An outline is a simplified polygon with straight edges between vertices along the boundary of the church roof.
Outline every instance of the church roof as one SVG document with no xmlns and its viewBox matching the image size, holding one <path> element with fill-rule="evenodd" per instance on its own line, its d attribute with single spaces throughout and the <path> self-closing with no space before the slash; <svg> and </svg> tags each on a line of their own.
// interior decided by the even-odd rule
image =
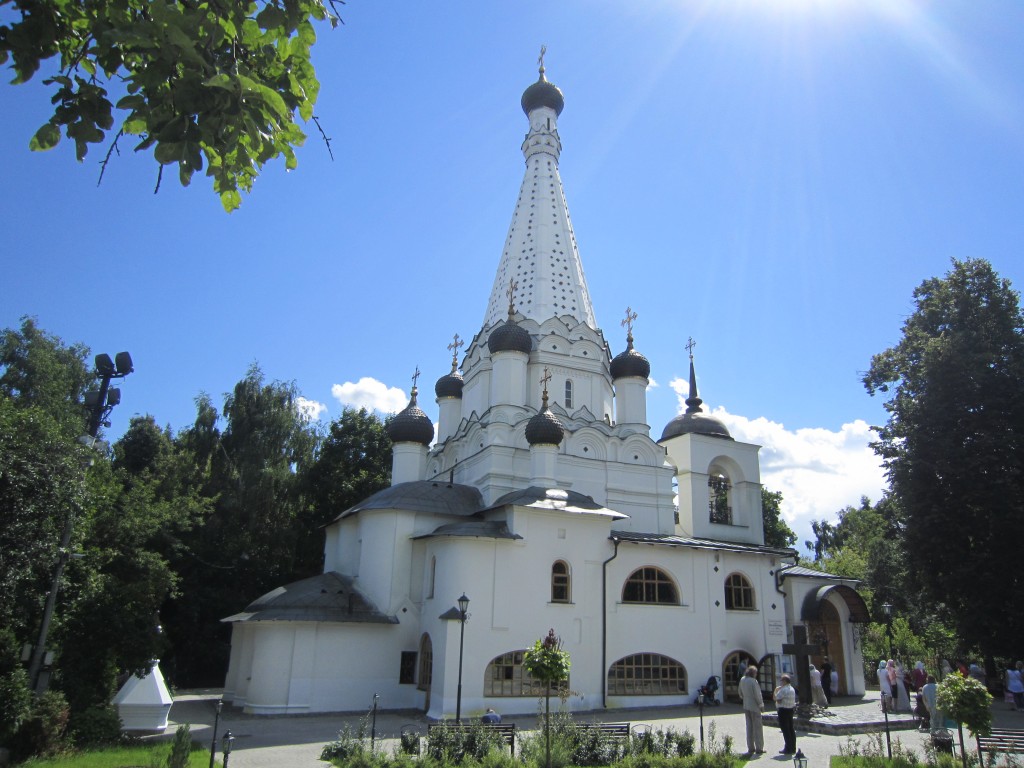
<svg viewBox="0 0 1024 768">
<path fill-rule="evenodd" d="M 439 537 L 445 536 L 456 537 L 494 538 L 515 540 L 523 537 L 511 532 L 504 521 L 465 520 L 443 525 L 431 532 L 414 537 L 416 539 Z"/>
<path fill-rule="evenodd" d="M 830 580 L 853 581 L 858 581 L 858 580 L 829 573 L 802 566 L 794 565 L 789 565 L 780 569 L 780 578 L 791 577 L 806 577 Z"/>
<path fill-rule="evenodd" d="M 496 509 L 510 505 L 576 513 L 601 515 L 616 519 L 628 518 L 628 515 L 606 508 L 597 503 L 590 497 L 575 491 L 553 488 L 531 487 L 510 492 L 500 497 L 487 509 Z"/>
<path fill-rule="evenodd" d="M 703 413 L 701 406 L 703 402 L 698 394 L 693 359 L 691 351 L 689 374 L 689 395 L 686 401 L 687 408 L 684 413 L 672 419 L 665 427 L 659 442 L 678 436 L 686 434 L 697 434 L 706 436 L 733 440 L 726 426 L 719 419 Z"/>
<path fill-rule="evenodd" d="M 483 508 L 483 497 L 476 487 L 439 481 L 428 481 L 424 480 L 401 483 L 385 488 L 341 513 L 332 523 L 365 510 L 380 509 L 400 509 L 435 514 L 459 516 L 470 516 Z"/>
<path fill-rule="evenodd" d="M 557 117 L 563 103 L 561 92 L 544 78 L 527 88 L 522 101 L 523 109 L 534 116 L 522 148 L 526 161 L 525 172 L 497 271 L 482 327 L 489 328 L 506 319 L 507 289 L 515 282 L 515 306 L 520 315 L 540 323 L 554 316 L 571 315 L 595 329 L 597 325 L 558 169 L 561 144 L 557 129 Z M 554 113 L 536 117 L 538 107 L 549 107 Z"/>
<path fill-rule="evenodd" d="M 410 401 L 407 407 L 390 420 L 386 427 L 389 436 L 394 443 L 413 442 L 428 446 L 434 438 L 434 431 L 433 424 L 428 416 L 417 405 L 417 389 L 414 384 L 411 391 Z"/>
<path fill-rule="evenodd" d="M 336 572 L 329 572 L 273 589 L 249 604 L 243 612 L 224 618 L 221 622 L 296 621 L 395 624 L 399 623 L 397 617 L 385 615 L 355 587 L 351 578 Z"/>
<path fill-rule="evenodd" d="M 674 535 L 625 531 L 612 531 L 611 537 L 617 540 L 648 544 L 685 547 L 723 551 L 740 552 L 748 552 L 772 555 L 779 557 L 797 557 L 796 550 L 789 548 L 782 548 L 722 541 L 695 537 L 686 537 Z"/>
</svg>

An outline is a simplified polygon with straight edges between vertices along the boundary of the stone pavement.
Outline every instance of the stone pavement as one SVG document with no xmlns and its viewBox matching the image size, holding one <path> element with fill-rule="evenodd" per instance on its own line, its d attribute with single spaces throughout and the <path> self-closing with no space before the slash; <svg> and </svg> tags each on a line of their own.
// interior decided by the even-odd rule
<svg viewBox="0 0 1024 768">
<path fill-rule="evenodd" d="M 235 737 L 230 768 L 308 768 L 329 765 L 318 759 L 323 745 L 333 740 L 345 724 L 356 725 L 362 714 L 275 716 L 248 716 L 236 708 L 225 707 L 221 715 L 219 733 L 230 730 Z M 884 743 L 884 725 L 877 692 L 869 691 L 864 698 L 855 697 L 837 698 L 833 703 L 833 715 L 827 718 L 834 727 L 821 734 L 797 727 L 797 746 L 809 758 L 809 768 L 827 768 L 829 758 L 850 740 L 864 742 L 872 738 L 869 733 L 881 734 Z M 628 721 L 634 724 L 644 723 L 662 729 L 688 730 L 697 738 L 700 732 L 700 714 L 697 707 L 692 705 L 679 708 L 636 709 L 581 713 L 576 716 L 581 721 Z M 195 740 L 209 745 L 219 689 L 179 692 L 171 709 L 169 727 L 163 736 L 149 738 L 170 738 L 179 723 L 189 723 Z M 738 704 L 704 707 L 703 720 L 705 737 L 709 738 L 712 722 L 719 737 L 730 735 L 733 739 L 733 751 L 738 754 L 745 751 L 744 717 Z M 383 749 L 393 750 L 403 726 L 412 726 L 425 735 L 427 721 L 421 712 L 380 712 L 377 716 L 376 733 Z M 774 714 L 770 710 L 766 716 L 765 739 L 766 753 L 749 761 L 763 763 L 762 768 L 788 768 L 792 758 L 777 753 L 782 747 L 781 733 L 769 724 Z M 907 729 L 906 715 L 890 715 L 891 739 L 922 755 L 929 734 Z M 1001 701 L 993 705 L 994 727 L 1024 728 L 1024 714 L 1015 712 Z M 538 728 L 537 716 L 505 716 L 505 722 L 515 722 L 522 732 Z M 860 736 L 841 732 L 852 728 L 861 730 Z M 973 738 L 967 745 L 969 751 L 973 749 Z"/>
</svg>

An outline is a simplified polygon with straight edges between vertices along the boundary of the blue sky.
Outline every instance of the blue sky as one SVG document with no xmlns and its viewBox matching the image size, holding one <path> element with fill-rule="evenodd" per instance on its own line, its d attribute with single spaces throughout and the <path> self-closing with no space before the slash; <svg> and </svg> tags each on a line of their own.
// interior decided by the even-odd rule
<svg viewBox="0 0 1024 768">
<path fill-rule="evenodd" d="M 422 3 L 349 0 L 339 30 L 322 26 L 313 57 L 323 86 L 316 112 L 333 142 L 333 163 L 311 124 L 297 171 L 268 167 L 237 213 L 225 215 L 204 176 L 183 190 L 170 174 L 156 196 L 153 161 L 122 153 L 97 189 L 99 146 L 79 165 L 68 142 L 45 154 L 29 153 L 27 140 L 48 117 L 49 98 L 40 84 L 0 87 L 3 237 L 0 241 L 0 327 L 14 327 L 26 313 L 66 341 L 82 341 L 98 352 L 132 351 L 137 371 L 125 381 L 109 435 L 116 440 L 132 415 L 148 413 L 177 430 L 192 422 L 196 394 L 208 391 L 217 404 L 255 361 L 270 379 L 294 380 L 327 420 L 340 413 L 343 402 L 401 408 L 417 365 L 423 371 L 421 404 L 436 419 L 431 384 L 448 370 L 451 335 L 471 337 L 480 327 L 523 171 L 521 93 L 535 78 L 538 47 L 547 44 L 547 77 L 564 91 L 561 173 L 596 313 L 615 354 L 626 346 L 620 322 L 628 305 L 637 312 L 636 346 L 653 363 L 648 412 L 655 438 L 679 409 L 687 371 L 686 339 L 693 336 L 701 397 L 742 438 L 762 445 L 762 481 L 785 495 L 785 515 L 805 540 L 810 523 L 884 487 L 866 425 L 884 422 L 882 403 L 867 396 L 859 381 L 872 356 L 898 340 L 915 285 L 948 270 L 951 258 L 985 257 L 1020 289 L 1024 279 L 1024 2 L 879 0 L 731 0 L 622 3 L 593 0 Z"/>
</svg>

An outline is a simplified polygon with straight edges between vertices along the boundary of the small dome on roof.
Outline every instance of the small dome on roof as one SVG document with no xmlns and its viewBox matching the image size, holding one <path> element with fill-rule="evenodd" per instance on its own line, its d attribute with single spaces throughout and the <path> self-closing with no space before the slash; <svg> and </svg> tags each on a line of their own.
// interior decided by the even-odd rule
<svg viewBox="0 0 1024 768">
<path fill-rule="evenodd" d="M 531 418 L 526 426 L 525 435 L 528 442 L 531 446 L 545 444 L 556 445 L 560 444 L 564 436 L 564 428 L 560 421 L 546 406 L 545 409 Z"/>
<path fill-rule="evenodd" d="M 461 399 L 464 382 L 463 377 L 455 369 L 453 371 L 439 378 L 435 384 L 435 393 L 438 398 L 445 398 L 452 397 Z"/>
<path fill-rule="evenodd" d="M 557 117 L 564 108 L 564 100 L 563 95 L 559 88 L 546 80 L 542 67 L 538 81 L 529 86 L 524 92 L 521 99 L 521 105 L 524 112 L 527 116 L 535 109 L 542 107 L 547 107 L 555 111 Z"/>
<path fill-rule="evenodd" d="M 698 412 L 687 412 L 671 420 L 666 426 L 660 439 L 662 441 L 684 434 L 698 434 L 732 440 L 733 439 L 725 425 L 717 418 Z"/>
<path fill-rule="evenodd" d="M 410 403 L 405 409 L 397 414 L 389 423 L 387 427 L 388 434 L 393 442 L 416 442 L 428 447 L 434 437 L 434 428 L 430 418 L 417 406 L 417 390 L 415 385 L 412 389 Z"/>
<path fill-rule="evenodd" d="M 521 327 L 510 317 L 506 322 L 496 327 L 490 334 L 487 342 L 489 351 L 493 353 L 503 351 L 514 351 L 528 354 L 532 349 L 532 340 L 528 331 Z"/>
<path fill-rule="evenodd" d="M 633 338 L 631 334 L 627 336 L 627 349 L 612 359 L 610 370 L 613 380 L 622 378 L 631 377 L 649 378 L 650 372 L 650 364 L 646 357 L 635 350 L 633 346 Z"/>
</svg>

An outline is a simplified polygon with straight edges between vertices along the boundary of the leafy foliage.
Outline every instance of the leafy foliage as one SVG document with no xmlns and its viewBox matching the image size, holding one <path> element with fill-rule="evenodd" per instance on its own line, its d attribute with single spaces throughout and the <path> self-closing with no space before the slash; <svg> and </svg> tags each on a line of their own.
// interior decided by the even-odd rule
<svg viewBox="0 0 1024 768">
<path fill-rule="evenodd" d="M 426 754 L 444 764 L 461 764 L 468 760 L 481 760 L 492 752 L 508 751 L 502 735 L 477 723 L 471 725 L 458 727 L 449 727 L 442 725 L 429 731 L 426 742 Z"/>
<path fill-rule="evenodd" d="M 765 545 L 780 548 L 792 547 L 797 542 L 797 536 L 783 519 L 781 512 L 782 493 L 769 491 L 766 487 L 762 487 L 761 491 L 762 511 Z"/>
<path fill-rule="evenodd" d="M 987 735 L 991 732 L 992 722 L 991 706 L 993 697 L 988 692 L 983 683 L 970 677 L 965 677 L 958 672 L 946 676 L 938 686 L 936 703 L 936 707 L 956 722 L 967 726 L 976 735 Z"/>
<path fill-rule="evenodd" d="M 571 664 L 569 652 L 562 650 L 562 641 L 551 628 L 545 637 L 537 640 L 532 647 L 525 651 L 523 661 L 523 667 L 533 679 L 546 683 L 549 691 L 552 684 L 568 679 Z"/>
<path fill-rule="evenodd" d="M 900 343 L 875 356 L 863 382 L 869 393 L 889 396 L 884 408 L 891 414 L 874 447 L 886 466 L 893 497 L 899 499 L 901 556 L 889 562 L 941 561 L 938 567 L 919 568 L 913 575 L 919 581 L 926 603 L 948 620 L 967 647 L 980 647 L 987 657 L 1014 654 L 1024 627 L 1024 576 L 1011 569 L 977 566 L 1015 561 L 1024 532 L 1024 474 L 1020 470 L 1020 456 L 1024 454 L 1024 323 L 1017 292 L 983 260 L 955 261 L 947 276 L 926 280 L 914 292 L 916 308 L 905 322 Z"/>
<path fill-rule="evenodd" d="M 54 148 L 63 134 L 74 143 L 77 160 L 84 160 L 91 144 L 101 143 L 119 120 L 110 155 L 122 135 L 138 137 L 135 151 L 151 151 L 158 165 L 174 167 L 182 185 L 188 185 L 194 173 L 205 168 L 226 211 L 240 206 L 240 191 L 249 191 L 263 164 L 283 155 L 287 169 L 297 167 L 294 149 L 306 139 L 296 120 L 310 121 L 320 88 L 309 52 L 316 40 L 315 21 L 329 20 L 334 26 L 339 21 L 320 0 L 157 0 L 121 0 L 89 4 L 74 0 L 3 0 L 0 5 L 12 5 L 16 21 L 0 26 L 0 64 L 10 60 L 15 84 L 27 82 L 50 59 L 57 58 L 57 72 L 43 82 L 53 88 L 54 113 L 29 141 L 31 150 Z"/>
</svg>

